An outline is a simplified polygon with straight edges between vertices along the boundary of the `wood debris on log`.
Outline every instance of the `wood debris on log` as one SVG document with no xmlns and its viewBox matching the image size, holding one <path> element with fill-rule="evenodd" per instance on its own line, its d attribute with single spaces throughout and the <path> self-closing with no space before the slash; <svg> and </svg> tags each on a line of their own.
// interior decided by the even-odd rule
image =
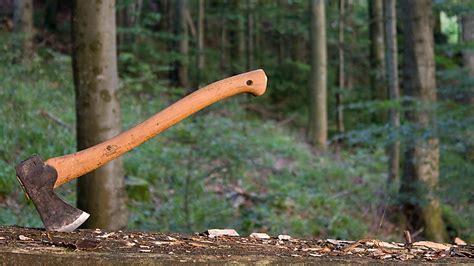
<svg viewBox="0 0 474 266">
<path fill-rule="evenodd" d="M 53 259 L 57 261 L 64 258 L 73 259 L 80 259 L 84 263 L 98 263 L 118 258 L 123 263 L 129 262 L 133 264 L 138 257 L 143 262 L 153 263 L 157 260 L 164 261 L 171 263 L 183 260 L 189 262 L 204 261 L 225 262 L 246 262 L 265 261 L 286 263 L 290 262 L 317 263 L 332 261 L 352 262 L 359 263 L 383 261 L 388 262 L 405 262 L 474 263 L 474 245 L 470 244 L 462 245 L 453 245 L 422 241 L 409 244 L 405 243 L 387 242 L 375 239 L 365 239 L 357 241 L 352 241 L 329 239 L 324 240 L 291 238 L 284 240 L 280 237 L 263 238 L 234 236 L 237 232 L 228 235 L 222 234 L 218 237 L 209 237 L 209 234 L 198 234 L 190 235 L 124 231 L 106 232 L 90 230 L 77 230 L 71 233 L 47 232 L 43 230 L 15 227 L 0 227 L 0 261 L 9 261 L 15 264 L 27 264 L 26 257 L 39 263 Z"/>
</svg>

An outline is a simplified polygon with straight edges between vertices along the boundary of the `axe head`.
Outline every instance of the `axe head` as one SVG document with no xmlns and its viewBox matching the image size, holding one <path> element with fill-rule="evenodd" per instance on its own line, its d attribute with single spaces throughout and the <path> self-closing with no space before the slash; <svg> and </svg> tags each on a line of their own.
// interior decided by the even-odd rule
<svg viewBox="0 0 474 266">
<path fill-rule="evenodd" d="M 89 216 L 89 214 L 71 206 L 62 200 L 52 191 L 57 178 L 57 172 L 53 167 L 46 164 L 41 160 L 39 156 L 34 155 L 16 166 L 17 179 L 27 195 L 33 202 L 42 220 L 46 230 L 50 231 L 71 232 L 81 225 Z"/>
</svg>

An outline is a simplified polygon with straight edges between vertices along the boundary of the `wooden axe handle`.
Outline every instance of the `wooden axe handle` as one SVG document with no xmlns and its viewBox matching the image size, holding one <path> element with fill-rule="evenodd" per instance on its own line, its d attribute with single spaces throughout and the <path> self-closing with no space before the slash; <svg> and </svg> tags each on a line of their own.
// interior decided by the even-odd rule
<svg viewBox="0 0 474 266">
<path fill-rule="evenodd" d="M 45 163 L 55 168 L 58 173 L 58 177 L 54 186 L 55 188 L 59 186 L 94 170 L 129 151 L 194 113 L 222 99 L 244 92 L 250 93 L 256 96 L 262 95 L 266 91 L 267 78 L 264 71 L 260 69 L 254 71 L 248 72 L 218 81 L 200 89 L 187 96 L 146 120 L 140 124 L 106 141 L 81 151 L 71 154 L 49 159 Z"/>
</svg>

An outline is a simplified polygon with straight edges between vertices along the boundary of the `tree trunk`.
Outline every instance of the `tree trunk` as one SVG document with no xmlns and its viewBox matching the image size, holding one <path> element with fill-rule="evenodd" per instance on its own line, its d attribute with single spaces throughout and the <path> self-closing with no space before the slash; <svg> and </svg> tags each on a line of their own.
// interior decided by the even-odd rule
<svg viewBox="0 0 474 266">
<path fill-rule="evenodd" d="M 117 19 L 118 17 L 118 24 L 121 28 L 129 30 L 134 27 L 138 24 L 143 4 L 143 0 L 132 0 L 134 1 L 127 0 L 123 0 L 122 3 L 124 6 L 118 10 Z M 118 34 L 118 38 L 119 46 L 121 47 L 125 44 L 133 44 L 136 39 L 134 35 L 129 33 L 122 32 Z"/>
<path fill-rule="evenodd" d="M 115 0 L 90 1 L 76 0 L 73 3 L 72 21 L 73 69 L 76 98 L 77 132 L 77 139 L 78 151 L 87 148 L 115 136 L 121 132 L 121 116 L 119 102 L 117 98 L 118 82 L 116 48 Z M 126 196 L 123 167 L 120 158 L 115 160 L 78 180 L 78 193 L 77 202 L 79 208 L 92 214 L 83 227 L 92 228 L 102 228 L 110 230 L 114 230 L 126 227 L 127 223 L 127 215 Z"/>
<path fill-rule="evenodd" d="M 204 27 L 205 5 L 205 0 L 199 0 L 198 13 L 198 44 L 197 42 L 198 56 L 197 64 L 198 72 L 198 86 L 202 85 L 203 79 L 204 67 L 205 61 L 204 40 Z"/>
<path fill-rule="evenodd" d="M 370 81 L 373 100 L 382 101 L 387 100 L 387 92 L 384 79 L 385 75 L 384 71 L 385 69 L 385 59 L 384 36 L 383 13 L 383 0 L 369 0 L 369 24 L 370 46 Z M 385 123 L 386 119 L 386 112 L 383 110 L 377 110 L 374 116 L 376 122 L 381 123 Z"/>
<path fill-rule="evenodd" d="M 308 132 L 308 138 L 311 143 L 325 150 L 327 143 L 327 61 L 326 38 L 325 0 L 310 0 L 311 16 L 310 35 L 311 39 L 310 60 L 310 106 Z"/>
<path fill-rule="evenodd" d="M 220 25 L 221 29 L 220 44 L 220 70 L 222 71 L 221 76 L 225 77 L 229 75 L 229 63 L 230 61 L 228 55 L 228 25 L 226 15 L 228 2 L 225 0 L 223 0 L 223 3 L 221 7 Z"/>
<path fill-rule="evenodd" d="M 21 61 L 24 63 L 30 63 L 33 53 L 33 39 L 34 35 L 33 20 L 33 0 L 15 0 L 13 4 L 14 4 L 13 16 L 14 24 L 14 31 L 21 35 L 21 42 L 20 46 L 21 56 Z"/>
<path fill-rule="evenodd" d="M 255 23 L 254 4 L 255 6 L 254 0 L 247 0 L 247 28 L 246 32 L 247 38 L 246 42 L 247 60 L 247 70 L 252 70 L 254 67 L 254 63 L 255 33 Z"/>
<path fill-rule="evenodd" d="M 385 0 L 384 4 L 385 16 L 385 32 L 386 54 L 386 73 L 387 77 L 389 100 L 398 102 L 400 99 L 398 72 L 398 55 L 397 34 L 397 30 L 396 26 L 397 22 L 396 13 L 396 0 Z M 389 184 L 399 179 L 400 171 L 400 142 L 398 139 L 398 132 L 400 125 L 400 114 L 398 108 L 392 108 L 389 110 L 390 116 L 390 124 L 392 131 L 397 133 L 394 140 L 390 142 L 388 150 L 389 163 L 388 182 Z"/>
<path fill-rule="evenodd" d="M 343 104 L 343 95 L 342 91 L 344 90 L 345 82 L 344 55 L 344 27 L 345 5 L 344 0 L 339 0 L 339 16 L 338 39 L 338 77 L 336 97 L 336 125 L 338 134 L 343 134 L 345 131 L 344 127 Z"/>
<path fill-rule="evenodd" d="M 188 34 L 188 28 L 186 20 L 187 0 L 176 0 L 175 3 L 174 32 L 177 39 L 176 47 L 179 54 L 178 60 L 175 60 L 172 80 L 175 86 L 188 89 L 189 85 L 188 72 L 188 53 L 189 49 Z"/>
<path fill-rule="evenodd" d="M 55 31 L 57 30 L 57 17 L 59 4 L 58 0 L 47 0 L 45 6 L 44 24 L 46 28 L 54 32 Z"/>
<path fill-rule="evenodd" d="M 463 50 L 462 55 L 463 53 L 463 64 L 465 68 L 466 68 L 468 72 L 470 77 L 474 77 L 474 50 L 472 47 L 474 40 L 474 12 L 472 12 L 462 16 L 462 35 L 463 43 L 467 44 L 470 43 L 472 48 L 467 48 Z M 471 90 L 467 92 L 466 102 L 470 104 L 474 104 L 474 93 L 471 88 Z"/>
<path fill-rule="evenodd" d="M 406 144 L 407 148 L 405 152 L 405 167 L 400 190 L 404 213 L 407 219 L 408 230 L 413 231 L 422 230 L 425 237 L 433 241 L 442 242 L 447 240 L 447 232 L 443 221 L 439 198 L 437 194 L 439 171 L 439 141 L 437 137 L 428 133 L 435 132 L 433 104 L 437 101 L 436 90 L 433 30 L 432 25 L 432 5 L 431 0 L 401 0 L 401 6 L 402 16 L 404 24 L 404 82 L 405 94 L 415 99 L 408 114 L 408 119 L 413 125 L 413 135 L 418 137 Z"/>
</svg>

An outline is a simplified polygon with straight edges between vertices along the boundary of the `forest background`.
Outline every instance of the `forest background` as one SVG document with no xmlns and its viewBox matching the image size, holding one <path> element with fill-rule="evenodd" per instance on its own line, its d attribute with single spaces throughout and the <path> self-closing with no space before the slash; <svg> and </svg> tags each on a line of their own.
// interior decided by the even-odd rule
<svg viewBox="0 0 474 266">
<path fill-rule="evenodd" d="M 258 98 L 239 96 L 217 104 L 184 121 L 124 156 L 122 174 L 112 178 L 124 180 L 128 213 L 124 223 L 129 229 L 183 232 L 199 232 L 209 228 L 234 228 L 243 234 L 259 231 L 275 234 L 350 239 L 369 237 L 400 241 L 406 228 L 416 237 L 448 242 L 458 236 L 468 242 L 474 242 L 474 91 L 474 2 L 461 0 L 411 1 L 349 0 L 330 1 L 282 0 L 269 1 L 257 0 L 236 1 L 226 0 L 120 0 L 113 5 L 117 28 L 118 95 L 122 112 L 122 128 L 127 129 L 202 86 L 216 80 L 257 68 L 265 69 L 269 79 L 267 94 Z M 44 159 L 74 152 L 77 148 L 75 89 L 71 56 L 73 51 L 71 16 L 82 16 L 75 12 L 75 1 L 44 0 L 26 1 L 0 0 L 0 224 L 40 227 L 41 223 L 33 205 L 26 199 L 15 178 L 14 165 L 33 154 L 40 154 Z M 75 180 L 57 190 L 71 205 L 78 201 Z M 434 69 L 418 72 L 413 62 L 433 62 Z M 88 226 L 116 229 L 117 225 L 92 223 Z M 417 18 L 422 22 L 409 24 Z M 430 171 L 416 171 L 428 167 Z"/>
</svg>

